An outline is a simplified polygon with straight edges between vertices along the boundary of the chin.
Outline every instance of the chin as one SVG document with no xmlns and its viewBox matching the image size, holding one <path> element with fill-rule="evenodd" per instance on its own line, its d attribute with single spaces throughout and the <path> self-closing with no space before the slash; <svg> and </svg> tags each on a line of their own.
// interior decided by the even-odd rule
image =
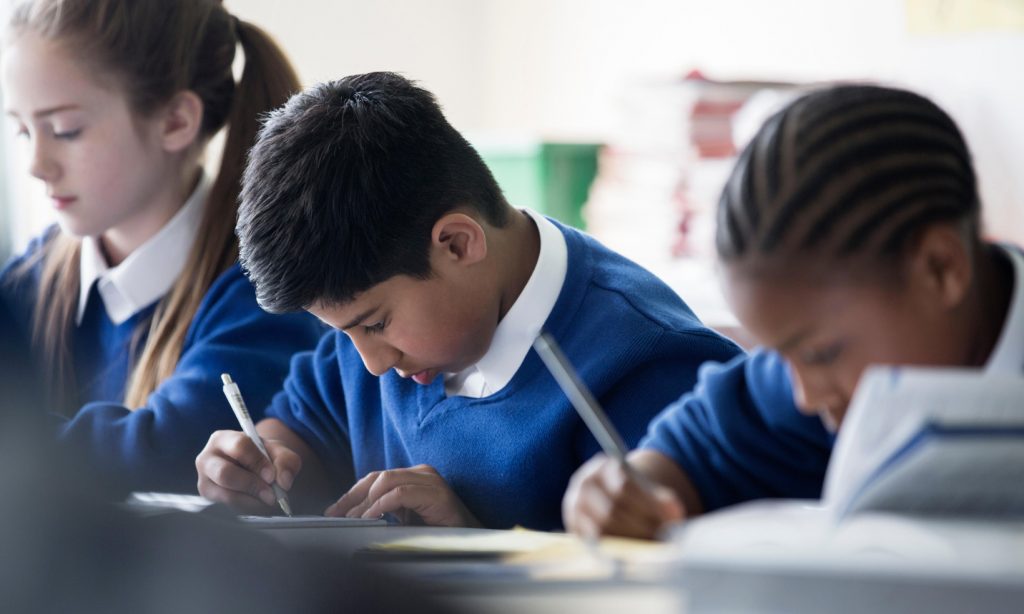
<svg viewBox="0 0 1024 614">
<path fill-rule="evenodd" d="M 63 233 L 78 238 L 93 237 L 98 236 L 103 232 L 103 228 L 99 228 L 94 224 L 89 222 L 75 217 L 59 214 L 58 216 L 57 223 Z"/>
</svg>

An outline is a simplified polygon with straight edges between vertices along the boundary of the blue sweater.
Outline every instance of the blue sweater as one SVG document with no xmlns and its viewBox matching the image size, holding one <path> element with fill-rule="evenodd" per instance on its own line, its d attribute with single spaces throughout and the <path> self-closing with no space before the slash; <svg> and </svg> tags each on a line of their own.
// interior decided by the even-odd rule
<svg viewBox="0 0 1024 614">
<path fill-rule="evenodd" d="M 539 530 L 561 527 L 560 502 L 572 472 L 599 447 L 536 354 L 531 351 L 506 387 L 486 398 L 446 397 L 442 377 L 423 387 L 390 371 L 379 378 L 367 373 L 354 346 L 345 334 L 336 331 L 324 337 L 316 351 L 296 356 L 284 388 L 266 414 L 281 420 L 310 445 L 328 471 L 339 497 L 355 479 L 375 470 L 406 467 L 422 463 L 435 467 L 469 509 L 487 527 L 502 528 L 519 524 Z M 545 326 L 556 338 L 629 444 L 636 445 L 655 413 L 694 385 L 698 366 L 706 360 L 726 360 L 740 351 L 733 343 L 704 327 L 678 296 L 656 277 L 582 233 L 559 225 L 567 241 L 568 263 L 565 282 Z"/>
<path fill-rule="evenodd" d="M 825 472 L 835 437 L 824 428 L 819 418 L 800 413 L 794 403 L 788 368 L 782 358 L 774 352 L 758 351 L 746 356 L 740 356 L 725 364 L 709 364 L 701 368 L 699 382 L 695 390 L 667 408 L 651 425 L 640 447 L 659 451 L 674 460 L 691 479 L 707 511 L 748 500 L 773 497 L 794 498 L 820 498 Z"/>
<path fill-rule="evenodd" d="M 61 419 L 57 437 L 85 455 L 101 474 L 124 489 L 194 492 L 196 487 L 195 458 L 214 430 L 239 428 L 221 389 L 220 373 L 228 371 L 238 383 L 256 420 L 281 386 L 292 354 L 314 347 L 324 328 L 308 314 L 277 316 L 266 313 L 257 304 L 253 288 L 237 264 L 220 275 L 210 287 L 190 325 L 176 369 L 147 399 L 145 406 L 132 410 L 122 405 L 130 366 L 133 335 L 143 334 L 134 347 L 142 348 L 147 321 L 156 307 L 151 305 L 118 326 L 108 318 L 95 285 L 91 290 L 81 325 L 74 328 L 71 343 L 78 398 L 71 419 Z M 25 254 L 9 263 L 0 276 L 0 285 L 12 304 L 22 330 L 31 330 L 31 312 L 36 299 L 42 260 L 37 261 L 24 273 L 20 273 L 23 263 L 32 262 L 54 230 L 33 242 Z"/>
<path fill-rule="evenodd" d="M 761 350 L 720 365 L 707 365 L 701 368 L 700 380 L 694 391 L 667 408 L 651 425 L 640 447 L 661 452 L 676 462 L 690 478 L 708 511 L 744 501 L 762 498 L 819 498 L 835 437 L 825 429 L 818 417 L 801 414 L 795 406 L 789 368 L 776 352 Z M 1006 322 L 1023 316 L 1011 310 L 1020 308 L 1019 299 L 1015 298 Z M 1003 247 L 1021 253 L 1019 247 Z M 1021 292 L 1015 283 L 1015 295 Z"/>
</svg>

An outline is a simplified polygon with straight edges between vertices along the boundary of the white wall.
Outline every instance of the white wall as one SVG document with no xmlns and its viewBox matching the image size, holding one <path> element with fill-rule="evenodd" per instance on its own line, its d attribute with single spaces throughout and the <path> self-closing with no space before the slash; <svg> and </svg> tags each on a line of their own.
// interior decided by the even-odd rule
<svg viewBox="0 0 1024 614">
<path fill-rule="evenodd" d="M 372 70 L 398 70 L 436 93 L 454 125 L 469 134 L 601 140 L 613 132 L 621 117 L 616 94 L 641 82 L 674 78 L 695 67 L 716 78 L 774 78 L 795 80 L 874 79 L 910 86 L 936 99 L 962 124 L 978 163 L 990 229 L 1024 244 L 1024 178 L 1019 170 L 1024 153 L 1024 33 L 978 33 L 937 37 L 907 34 L 902 0 L 405 0 L 225 0 L 229 10 L 270 30 L 290 53 L 306 83 Z M 23 187 L 16 186 L 13 203 L 30 202 Z M 18 243 L 23 243 L 28 230 L 18 227 Z M 38 227 L 48 218 L 44 215 L 29 222 Z M 18 183 L 8 170 L 5 179 Z M 11 163 L 21 173 L 17 157 Z"/>
<path fill-rule="evenodd" d="M 640 82 L 671 79 L 697 67 L 710 77 L 796 80 L 870 79 L 914 88 L 941 103 L 960 123 L 975 153 L 990 230 L 1024 243 L 1024 151 L 1024 33 L 987 32 L 932 36 L 909 34 L 904 0 L 479 0 L 291 0 L 233 0 L 227 6 L 273 31 L 292 55 L 307 82 L 376 69 L 399 70 L 436 92 L 456 127 L 475 135 L 532 136 L 559 139 L 602 140 L 621 122 L 617 93 Z"/>
</svg>

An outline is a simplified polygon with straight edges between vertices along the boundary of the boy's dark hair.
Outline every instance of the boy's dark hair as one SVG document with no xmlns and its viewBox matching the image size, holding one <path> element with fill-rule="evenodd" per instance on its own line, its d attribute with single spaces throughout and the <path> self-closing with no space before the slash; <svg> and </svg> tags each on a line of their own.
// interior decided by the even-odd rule
<svg viewBox="0 0 1024 614">
<path fill-rule="evenodd" d="M 898 256 L 917 232 L 933 222 L 962 222 L 975 240 L 979 235 L 980 217 L 975 175 L 967 145 L 952 119 L 932 102 L 912 92 L 875 86 L 842 85 L 807 94 L 769 119 L 742 153 L 724 189 L 719 204 L 716 244 L 721 260 L 728 262 L 780 254 L 813 254 L 813 258 L 840 259 L 853 256 L 867 256 L 868 261 L 888 260 Z"/>
<path fill-rule="evenodd" d="M 317 303 L 329 305 L 344 304 L 371 287 L 399 274 L 425 279 L 431 275 L 429 251 L 433 223 L 457 206 L 468 206 L 478 210 L 491 225 L 504 226 L 509 209 L 492 174 L 472 146 L 447 122 L 433 95 L 397 74 L 377 71 L 317 85 L 291 98 L 283 107 L 269 114 L 252 151 L 244 174 L 236 233 L 240 242 L 240 256 L 264 309 L 276 313 L 300 310 Z"/>
</svg>

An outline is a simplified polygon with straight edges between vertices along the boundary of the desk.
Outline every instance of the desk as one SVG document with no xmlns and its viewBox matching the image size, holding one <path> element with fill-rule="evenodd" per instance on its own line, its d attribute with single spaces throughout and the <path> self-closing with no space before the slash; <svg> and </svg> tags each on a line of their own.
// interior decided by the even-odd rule
<svg viewBox="0 0 1024 614">
<path fill-rule="evenodd" d="M 455 559 L 421 561 L 372 559 L 395 573 L 413 578 L 442 600 L 468 612 L 587 613 L 633 612 L 646 614 L 720 612 L 948 612 L 1021 613 L 1024 609 L 1024 582 L 980 575 L 957 578 L 930 573 L 894 574 L 892 566 L 880 565 L 881 571 L 872 572 L 852 566 L 830 568 L 826 565 L 796 566 L 786 563 L 782 554 L 773 562 L 765 558 L 763 550 L 759 556 L 734 561 L 695 558 L 662 565 L 657 573 L 628 571 L 587 580 L 538 578 L 495 559 Z M 342 556 L 352 556 L 371 544 L 418 536 L 473 536 L 499 533 L 490 530 L 387 526 L 377 527 L 320 529 L 280 528 L 263 530 L 287 545 L 330 549 Z M 926 522 L 921 525 L 935 531 L 950 531 L 964 544 L 990 548 L 985 531 Z M 1024 577 L 1024 554 L 1022 550 L 1021 572 L 1012 577 Z M 1024 532 L 1010 537 L 1024 540 Z"/>
<path fill-rule="evenodd" d="M 472 612 L 529 612 L 533 614 L 580 612 L 591 614 L 633 611 L 649 614 L 685 612 L 684 595 L 671 581 L 667 572 L 659 579 L 646 574 L 642 579 L 626 573 L 612 574 L 599 579 L 535 579 L 523 567 L 509 565 L 493 558 L 437 559 L 411 561 L 401 556 L 390 559 L 384 556 L 362 558 L 368 565 L 384 565 L 392 572 L 414 579 L 443 601 L 452 603 L 458 610 Z M 349 557 L 358 556 L 358 551 L 372 544 L 419 536 L 478 536 L 495 535 L 503 532 L 482 529 L 388 526 L 384 527 L 323 528 L 270 528 L 263 531 L 289 546 L 328 549 Z"/>
</svg>

